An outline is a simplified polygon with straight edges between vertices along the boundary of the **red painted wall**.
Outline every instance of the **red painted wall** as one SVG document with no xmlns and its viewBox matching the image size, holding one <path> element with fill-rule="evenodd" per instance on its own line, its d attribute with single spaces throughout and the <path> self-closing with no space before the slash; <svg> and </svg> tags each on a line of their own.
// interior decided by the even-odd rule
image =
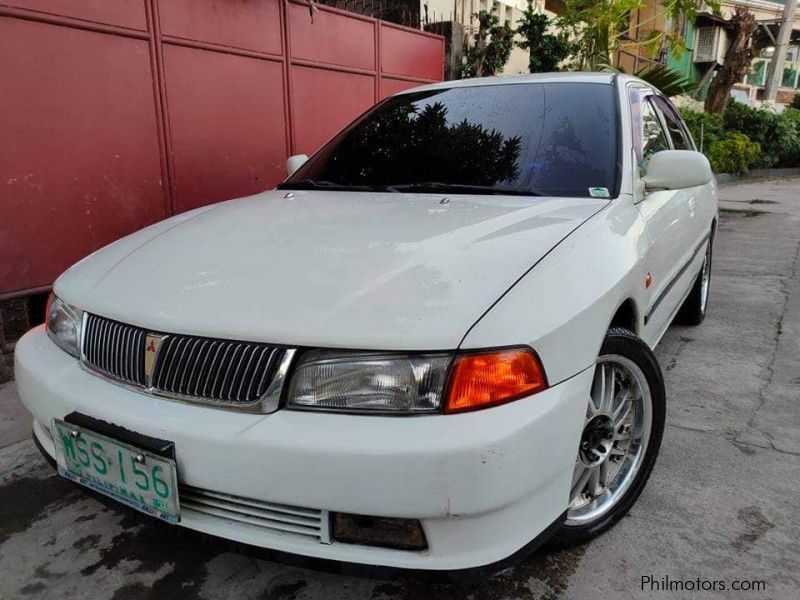
<svg viewBox="0 0 800 600">
<path fill-rule="evenodd" d="M 343 126 L 375 102 L 397 91 L 443 78 L 444 38 L 320 6 L 312 24 L 307 4 L 291 0 L 0 0 L 0 133 L 0 298 L 46 289 L 66 267 L 101 246 L 156 221 L 191 208 L 268 189 L 285 177 L 285 157 L 295 153 L 311 153 Z"/>
</svg>

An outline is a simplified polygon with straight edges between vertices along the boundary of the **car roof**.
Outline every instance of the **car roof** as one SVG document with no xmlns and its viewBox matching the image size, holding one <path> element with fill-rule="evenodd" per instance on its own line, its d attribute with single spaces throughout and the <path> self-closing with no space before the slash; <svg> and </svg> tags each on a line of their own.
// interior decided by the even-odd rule
<svg viewBox="0 0 800 600">
<path fill-rule="evenodd" d="M 620 74 L 613 72 L 556 72 L 552 73 L 542 73 L 487 77 L 446 81 L 410 88 L 397 93 L 396 95 L 407 93 L 459 87 L 468 87 L 538 83 L 592 83 L 611 84 L 616 76 Z"/>
</svg>

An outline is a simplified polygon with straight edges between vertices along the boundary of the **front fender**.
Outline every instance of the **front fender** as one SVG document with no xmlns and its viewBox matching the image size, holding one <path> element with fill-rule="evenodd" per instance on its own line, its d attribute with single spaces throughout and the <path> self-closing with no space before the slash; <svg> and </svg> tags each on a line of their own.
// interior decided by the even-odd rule
<svg viewBox="0 0 800 600">
<path fill-rule="evenodd" d="M 594 363 L 614 313 L 628 299 L 633 301 L 639 329 L 644 290 L 644 275 L 639 257 L 643 255 L 646 239 L 644 223 L 630 196 L 622 195 L 582 225 L 544 257 L 533 269 L 502 296 L 468 331 L 460 347 L 470 349 L 525 344 L 535 349 L 541 358 L 550 384 L 554 385 L 571 377 Z"/>
</svg>

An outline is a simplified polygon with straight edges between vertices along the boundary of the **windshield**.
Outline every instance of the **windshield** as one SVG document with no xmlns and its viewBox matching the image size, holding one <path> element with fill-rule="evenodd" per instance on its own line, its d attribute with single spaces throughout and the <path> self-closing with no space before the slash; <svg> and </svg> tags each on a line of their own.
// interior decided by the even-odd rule
<svg viewBox="0 0 800 600">
<path fill-rule="evenodd" d="M 615 193 L 617 174 L 617 122 L 613 86 L 599 83 L 526 83 L 452 88 L 410 93 L 391 97 L 372 109 L 329 142 L 279 188 L 284 189 L 310 189 L 477 193 L 609 197 Z"/>
</svg>

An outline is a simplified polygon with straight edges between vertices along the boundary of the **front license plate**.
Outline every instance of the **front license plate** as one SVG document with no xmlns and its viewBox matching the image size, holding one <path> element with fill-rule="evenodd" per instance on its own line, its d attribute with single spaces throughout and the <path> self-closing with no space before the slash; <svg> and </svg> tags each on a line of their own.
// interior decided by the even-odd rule
<svg viewBox="0 0 800 600">
<path fill-rule="evenodd" d="M 64 477 L 97 491 L 147 514 L 171 523 L 177 523 L 180 519 L 176 467 L 174 461 L 76 425 L 55 419 L 53 425 L 58 471 Z"/>
</svg>

